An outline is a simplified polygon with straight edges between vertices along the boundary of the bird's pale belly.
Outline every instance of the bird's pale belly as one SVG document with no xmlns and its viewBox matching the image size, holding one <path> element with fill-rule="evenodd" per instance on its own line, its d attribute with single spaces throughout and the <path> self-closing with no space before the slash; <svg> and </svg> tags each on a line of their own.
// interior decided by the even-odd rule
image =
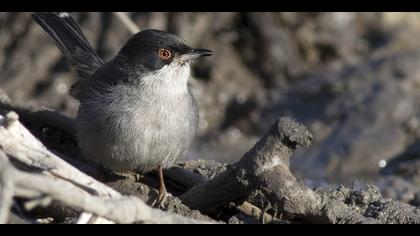
<svg viewBox="0 0 420 236">
<path fill-rule="evenodd" d="M 123 115 L 120 114 L 113 117 L 124 117 L 118 121 L 111 116 L 106 117 L 99 114 L 95 116 L 80 116 L 77 118 L 78 124 L 77 133 L 80 147 L 84 156 L 88 159 L 114 171 L 123 171 L 134 170 L 142 172 L 148 172 L 156 168 L 160 165 L 164 168 L 170 167 L 178 160 L 184 156 L 195 134 L 195 125 L 191 126 L 191 121 L 195 121 L 195 117 L 189 117 L 180 115 L 174 116 L 174 114 L 193 114 L 190 112 L 181 113 L 179 112 L 173 113 L 169 113 L 162 112 L 156 113 L 152 112 L 146 113 L 132 113 L 128 112 Z M 106 114 L 113 114 L 107 111 Z"/>
</svg>

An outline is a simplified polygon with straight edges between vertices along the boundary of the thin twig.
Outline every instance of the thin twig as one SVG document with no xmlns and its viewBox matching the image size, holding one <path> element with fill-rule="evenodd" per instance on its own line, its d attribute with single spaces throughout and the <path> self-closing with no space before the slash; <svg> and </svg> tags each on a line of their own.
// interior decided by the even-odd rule
<svg viewBox="0 0 420 236">
<path fill-rule="evenodd" d="M 235 209 L 243 214 L 258 220 L 260 220 L 264 223 L 268 223 L 272 221 L 273 220 L 273 216 L 265 212 L 254 205 L 250 203 L 245 201 L 240 205 L 235 206 Z"/>
<path fill-rule="evenodd" d="M 140 29 L 134 21 L 128 16 L 126 12 L 114 12 L 114 14 L 121 22 L 127 29 L 130 33 L 135 34 L 139 32 L 140 30 Z"/>
<path fill-rule="evenodd" d="M 20 188 L 27 189 L 38 192 L 63 203 L 68 206 L 77 210 L 81 210 L 86 212 L 90 212 L 96 215 L 109 219 L 118 223 L 132 223 L 136 222 L 151 223 L 210 223 L 203 221 L 199 221 L 181 216 L 164 212 L 158 209 L 153 209 L 136 197 L 130 196 L 126 196 L 107 198 L 92 195 L 75 186 L 69 182 L 51 177 L 38 174 L 31 174 L 19 170 L 9 163 L 8 159 L 4 153 L 0 151 L 0 166 L 4 167 L 1 170 L 0 176 L 4 179 L 1 181 L 10 181 L 14 184 L 16 188 Z"/>
<path fill-rule="evenodd" d="M 13 204 L 13 197 L 14 187 L 13 183 L 10 179 L 6 178 L 5 178 L 8 174 L 9 170 L 5 169 L 8 167 L 4 166 L 1 166 L 0 164 L 0 188 L 1 186 L 0 193 L 0 224 L 4 224 L 8 222 L 10 210 Z"/>
</svg>

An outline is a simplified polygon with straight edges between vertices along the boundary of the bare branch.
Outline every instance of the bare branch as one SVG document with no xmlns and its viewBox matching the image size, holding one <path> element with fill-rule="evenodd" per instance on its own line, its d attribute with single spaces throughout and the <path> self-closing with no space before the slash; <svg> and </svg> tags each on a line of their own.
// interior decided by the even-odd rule
<svg viewBox="0 0 420 236">
<path fill-rule="evenodd" d="M 316 208 L 320 206 L 320 199 L 314 192 L 299 185 L 294 177 L 290 172 L 288 168 L 289 158 L 297 147 L 310 145 L 311 136 L 304 126 L 300 125 L 289 119 L 280 119 L 271 129 L 269 133 L 263 138 L 247 153 L 243 156 L 241 160 L 234 164 L 226 171 L 207 182 L 193 188 L 180 197 L 184 203 L 194 209 L 199 209 L 206 212 L 227 204 L 230 202 L 244 198 L 248 196 L 254 191 L 259 188 L 269 191 L 277 198 L 271 199 L 277 204 L 281 202 L 283 206 L 288 205 L 295 205 L 295 202 L 299 201 L 299 212 L 313 211 L 312 208 Z M 284 194 L 288 194 L 292 191 L 297 194 L 285 197 Z"/>
<path fill-rule="evenodd" d="M 127 29 L 130 33 L 135 34 L 141 31 L 140 30 L 140 29 L 134 21 L 128 16 L 126 12 L 114 12 L 114 14 L 121 22 Z"/>
<path fill-rule="evenodd" d="M 114 190 L 99 182 L 75 168 L 50 151 L 21 124 L 17 119 L 17 114 L 13 112 L 9 112 L 6 118 L 0 117 L 0 131 L 1 149 L 7 154 L 17 160 L 29 166 L 38 168 L 50 174 L 63 179 L 71 181 L 80 186 L 86 189 L 97 192 L 98 195 L 105 196 L 120 196 L 120 194 Z"/>
<path fill-rule="evenodd" d="M 257 220 L 261 220 L 264 223 L 269 223 L 273 220 L 273 216 L 264 212 L 260 209 L 254 205 L 248 202 L 245 202 L 240 205 L 236 206 L 235 205 L 235 209 L 240 212 L 247 216 L 251 217 Z"/>
<path fill-rule="evenodd" d="M 7 174 L 8 176 L 10 170 L 9 169 L 8 170 L 6 165 L 2 165 L 1 161 L 0 164 L 0 224 L 4 224 L 8 222 L 9 217 L 9 213 L 13 203 L 13 198 L 14 186 L 13 182 L 9 179 L 7 178 Z"/>
<path fill-rule="evenodd" d="M 72 184 L 63 180 L 50 178 L 42 175 L 25 173 L 16 169 L 9 163 L 4 153 L 0 152 L 0 165 L 3 166 L 2 170 L 8 169 L 8 172 L 2 172 L 2 176 L 9 181 L 13 181 L 17 188 L 27 189 L 44 194 L 69 206 L 75 209 L 93 213 L 119 223 L 131 223 L 135 222 L 152 223 L 206 223 L 167 213 L 157 209 L 153 209 L 136 197 L 126 196 L 107 198 L 92 195 L 76 187 Z"/>
</svg>

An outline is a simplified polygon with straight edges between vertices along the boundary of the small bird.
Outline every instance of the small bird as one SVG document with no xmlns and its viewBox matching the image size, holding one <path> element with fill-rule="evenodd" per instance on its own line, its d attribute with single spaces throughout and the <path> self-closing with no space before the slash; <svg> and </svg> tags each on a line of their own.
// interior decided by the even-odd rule
<svg viewBox="0 0 420 236">
<path fill-rule="evenodd" d="M 146 173 L 154 170 L 158 170 L 160 183 L 158 200 L 159 204 L 163 202 L 167 195 L 162 170 L 171 167 L 174 163 L 185 155 L 195 135 L 198 122 L 198 113 L 195 101 L 187 85 L 190 74 L 190 63 L 195 59 L 213 54 L 212 50 L 191 48 L 185 41 L 172 34 L 157 30 L 145 30 L 141 31 L 130 38 L 115 57 L 106 63 L 99 57 L 86 38 L 76 21 L 67 13 L 43 13 L 32 13 L 32 18 L 47 32 L 66 59 L 77 71 L 81 78 L 70 88 L 70 95 L 79 100 L 80 104 L 76 120 L 76 133 L 81 151 L 84 157 L 101 165 L 106 168 L 116 172 L 135 171 Z"/>
</svg>

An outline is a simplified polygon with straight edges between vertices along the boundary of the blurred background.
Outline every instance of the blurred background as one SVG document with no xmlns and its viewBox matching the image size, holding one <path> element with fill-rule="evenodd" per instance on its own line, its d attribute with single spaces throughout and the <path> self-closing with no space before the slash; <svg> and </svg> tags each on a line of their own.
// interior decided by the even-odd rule
<svg viewBox="0 0 420 236">
<path fill-rule="evenodd" d="M 377 184 L 385 195 L 420 206 L 420 66 L 420 13 L 167 13 L 127 13 L 141 29 L 154 28 L 177 34 L 189 42 L 192 46 L 212 49 L 216 54 L 193 65 L 193 78 L 190 85 L 197 100 L 200 111 L 200 119 L 198 136 L 186 159 L 205 159 L 231 163 L 239 159 L 268 129 L 278 116 L 290 116 L 305 124 L 314 135 L 314 144 L 309 148 L 298 152 L 292 159 L 293 171 L 308 184 L 312 186 L 351 184 L 356 188 L 359 181 Z M 30 19 L 30 13 L 0 13 L 0 86 L 14 101 L 27 105 L 33 104 L 48 107 L 74 117 L 79 103 L 67 94 L 69 88 L 77 79 L 77 75 L 63 59 L 60 53 L 42 30 Z M 105 60 L 112 58 L 131 35 L 121 22 L 111 13 L 71 13 L 80 24 L 87 37 Z"/>
</svg>

